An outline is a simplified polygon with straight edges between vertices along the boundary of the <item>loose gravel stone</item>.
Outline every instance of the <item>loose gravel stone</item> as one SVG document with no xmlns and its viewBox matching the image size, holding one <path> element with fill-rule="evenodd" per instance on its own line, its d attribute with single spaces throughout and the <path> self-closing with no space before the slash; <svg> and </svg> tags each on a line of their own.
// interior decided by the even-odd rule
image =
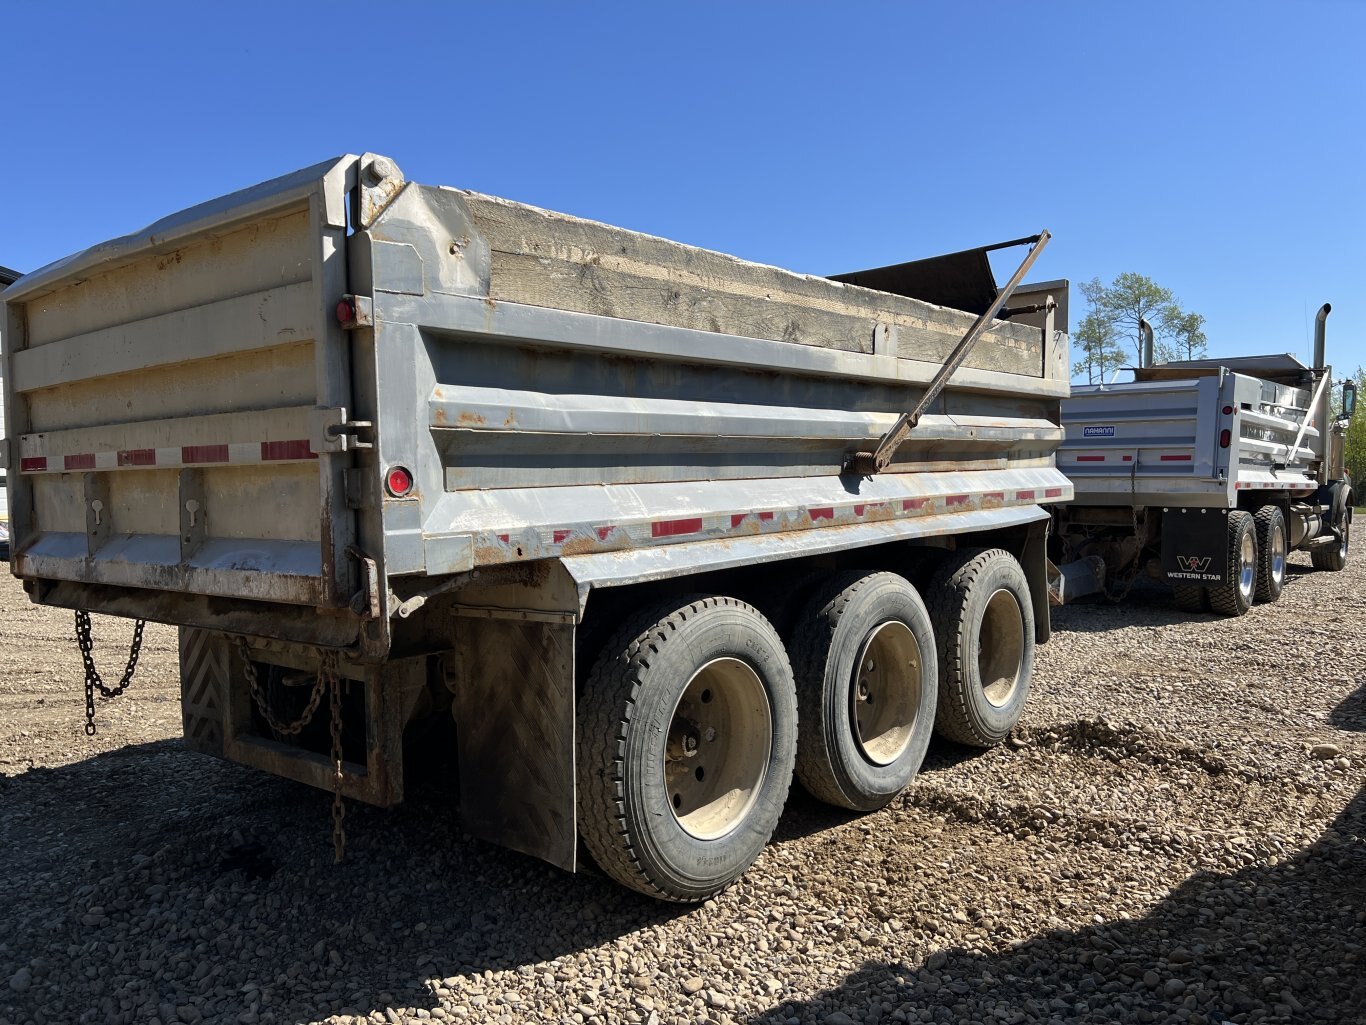
<svg viewBox="0 0 1366 1025">
<path fill-rule="evenodd" d="M 800 1025 L 976 1022 L 991 1025 L 1084 1021 L 1254 1025 L 1355 1020 L 1366 1001 L 1366 912 L 1354 889 L 1366 870 L 1366 560 L 1338 574 L 1313 572 L 1295 555 L 1283 598 L 1236 621 L 1177 613 L 1167 592 L 1137 589 L 1122 606 L 1099 603 L 1054 610 L 1054 638 L 1040 648 L 1029 709 L 1008 745 L 984 753 L 936 743 L 913 787 L 882 811 L 858 818 L 820 805 L 795 789 L 775 840 L 736 887 L 694 908 L 651 902 L 588 873 L 575 877 L 464 835 L 446 774 L 409 775 L 405 805 L 387 811 L 348 804 L 346 861 L 332 865 L 328 795 L 183 749 L 174 630 L 149 626 L 140 675 L 123 698 L 98 704 L 96 738 L 82 734 L 81 672 L 69 615 L 30 604 L 17 585 L 0 589 L 0 974 L 0 1025 L 232 1025 L 410 1025 L 415 1022 Z M 126 654 L 127 622 L 96 618 L 97 660 L 113 666 Z"/>
</svg>

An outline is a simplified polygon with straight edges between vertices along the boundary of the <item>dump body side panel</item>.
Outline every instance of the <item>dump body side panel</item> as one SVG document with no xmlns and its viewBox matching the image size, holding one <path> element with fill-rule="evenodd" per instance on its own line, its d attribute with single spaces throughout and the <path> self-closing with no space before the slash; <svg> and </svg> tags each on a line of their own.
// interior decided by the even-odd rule
<svg viewBox="0 0 1366 1025">
<path fill-rule="evenodd" d="M 596 236 L 570 219 L 577 240 L 536 265 L 517 260 L 514 279 L 462 193 L 408 185 L 370 226 L 351 239 L 355 285 L 373 299 L 372 345 L 380 464 L 414 470 L 417 487 L 404 499 L 384 494 L 383 569 L 390 578 L 476 571 L 481 567 L 832 528 L 921 516 L 940 517 L 943 532 L 954 533 L 953 514 L 1023 507 L 1070 498 L 1069 484 L 1053 467 L 1058 401 L 1067 390 L 1065 333 L 1007 324 L 991 329 L 975 366 L 962 369 L 883 475 L 861 480 L 840 475 L 846 453 L 872 444 L 922 392 L 937 370 L 946 330 L 967 331 L 970 315 L 751 264 L 642 236 L 630 236 L 628 248 L 653 260 L 656 322 L 585 312 L 587 306 L 620 311 L 642 268 L 635 263 L 609 275 L 583 245 Z M 726 296 L 772 276 L 783 288 L 757 327 L 808 317 L 838 320 L 852 346 L 748 336 L 694 327 L 696 309 L 674 310 L 666 287 L 702 267 Z M 591 301 L 540 306 L 565 288 L 565 261 L 596 269 Z M 883 301 L 920 307 L 923 325 L 897 324 L 896 346 L 877 343 Z M 636 295 L 629 308 L 639 317 L 647 312 Z M 723 327 L 740 319 L 733 306 L 726 310 Z M 985 368 L 1007 360 L 1013 372 Z"/>
</svg>

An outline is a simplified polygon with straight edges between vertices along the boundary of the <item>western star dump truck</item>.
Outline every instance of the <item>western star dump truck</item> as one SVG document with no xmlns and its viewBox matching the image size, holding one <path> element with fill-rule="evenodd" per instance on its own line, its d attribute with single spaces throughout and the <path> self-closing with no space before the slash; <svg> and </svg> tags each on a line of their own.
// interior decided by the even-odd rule
<svg viewBox="0 0 1366 1025">
<path fill-rule="evenodd" d="M 1289 551 L 1307 550 L 1316 569 L 1342 570 L 1348 555 L 1353 489 L 1344 472 L 1344 431 L 1355 407 L 1355 384 L 1343 384 L 1341 414 L 1331 411 L 1332 371 L 1325 361 L 1325 323 L 1331 307 L 1326 303 L 1317 314 L 1313 368 L 1289 354 L 1152 363 L 1152 330 L 1144 323 L 1145 355 L 1132 383 L 1078 387 L 1062 405 L 1066 439 L 1058 454 L 1058 466 L 1072 479 L 1076 501 L 1056 510 L 1055 556 L 1064 568 L 1054 579 L 1055 598 L 1067 599 L 1102 589 L 1120 595 L 1144 572 L 1171 582 L 1181 609 L 1242 615 L 1254 601 L 1274 601 L 1282 594 Z"/>
<path fill-rule="evenodd" d="M 192 748 L 383 806 L 402 799 L 406 753 L 433 735 L 458 752 L 461 812 L 470 832 L 573 870 L 585 849 L 615 880 L 666 899 L 699 900 L 737 878 L 770 838 L 795 772 L 817 797 L 854 810 L 884 806 L 917 772 L 933 725 L 960 741 L 987 746 L 1007 735 L 1028 692 L 1034 646 L 1048 636 L 1045 503 L 1067 501 L 1072 485 L 1055 467 L 1060 401 L 1069 391 L 1063 283 L 1016 289 L 1047 233 L 998 290 L 983 250 L 830 279 L 796 274 L 478 194 L 407 182 L 388 158 L 344 156 L 200 206 L 27 275 L 5 295 L 4 358 L 15 571 L 35 602 L 75 609 L 86 656 L 90 611 L 179 625 L 185 742 Z M 87 657 L 87 694 L 111 693 Z"/>
</svg>

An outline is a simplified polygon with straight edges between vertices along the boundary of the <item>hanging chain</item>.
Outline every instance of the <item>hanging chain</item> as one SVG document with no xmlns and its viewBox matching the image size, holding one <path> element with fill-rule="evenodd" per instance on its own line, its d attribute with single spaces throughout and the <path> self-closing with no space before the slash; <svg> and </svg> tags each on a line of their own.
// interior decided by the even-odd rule
<svg viewBox="0 0 1366 1025">
<path fill-rule="evenodd" d="M 141 651 L 145 621 L 141 619 L 136 620 L 127 663 L 118 684 L 111 688 L 105 684 L 94 662 L 90 614 L 83 610 L 76 610 L 75 615 L 75 631 L 84 666 L 86 715 L 85 732 L 88 737 L 96 735 L 95 716 L 95 693 L 96 689 L 106 699 L 116 698 L 124 692 L 132 681 Z"/>
<path fill-rule="evenodd" d="M 320 672 L 316 679 L 308 701 L 300 717 L 292 723 L 284 723 L 277 719 L 271 710 L 266 696 L 261 686 L 256 668 L 244 638 L 240 637 L 236 638 L 239 657 L 242 661 L 249 688 L 257 708 L 272 730 L 283 736 L 294 736 L 303 730 L 313 718 L 319 704 L 325 685 L 325 674 Z"/>
<path fill-rule="evenodd" d="M 285 724 L 278 720 L 270 709 L 245 639 L 239 635 L 236 639 L 237 650 L 255 705 L 271 728 L 278 734 L 292 736 L 302 731 L 314 717 L 325 689 L 329 691 L 330 728 L 333 802 L 331 811 L 335 862 L 340 862 L 343 857 L 346 838 L 344 828 L 345 809 L 342 794 L 343 775 L 342 736 L 342 683 L 337 667 L 338 656 L 335 649 L 322 649 L 319 669 L 307 704 L 301 716 L 292 723 Z"/>
<path fill-rule="evenodd" d="M 345 808 L 342 795 L 343 773 L 342 728 L 342 683 L 336 668 L 336 651 L 324 652 L 323 668 L 320 677 L 325 672 L 330 678 L 331 744 L 333 797 L 332 810 L 334 861 L 339 864 L 343 859 L 346 839 L 344 827 Z"/>
</svg>

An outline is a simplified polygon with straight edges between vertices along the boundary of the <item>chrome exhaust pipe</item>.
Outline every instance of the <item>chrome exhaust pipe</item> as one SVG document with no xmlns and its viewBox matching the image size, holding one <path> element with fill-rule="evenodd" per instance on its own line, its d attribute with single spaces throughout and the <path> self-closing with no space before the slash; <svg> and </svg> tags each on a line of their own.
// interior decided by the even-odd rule
<svg viewBox="0 0 1366 1025">
<path fill-rule="evenodd" d="M 1322 369 L 1326 364 L 1326 320 L 1331 310 L 1331 303 L 1323 303 L 1316 316 L 1313 357 L 1313 369 Z"/>
<path fill-rule="evenodd" d="M 1150 324 L 1145 319 L 1140 318 L 1139 326 L 1142 348 L 1140 360 L 1140 367 L 1146 368 L 1152 366 L 1154 361 L 1154 333 Z"/>
</svg>

